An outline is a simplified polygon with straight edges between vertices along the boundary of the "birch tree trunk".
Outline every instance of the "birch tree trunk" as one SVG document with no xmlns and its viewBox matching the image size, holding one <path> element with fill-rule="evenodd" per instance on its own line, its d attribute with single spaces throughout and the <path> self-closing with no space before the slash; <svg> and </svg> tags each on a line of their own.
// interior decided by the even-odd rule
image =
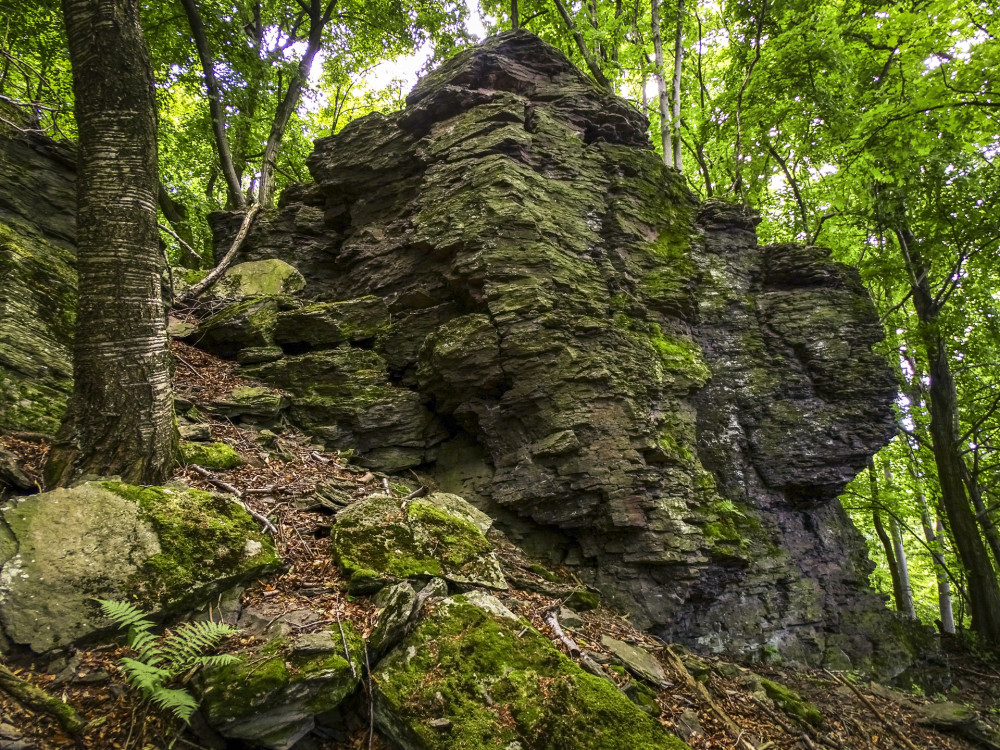
<svg viewBox="0 0 1000 750">
<path fill-rule="evenodd" d="M 683 34 L 684 0 L 677 0 L 677 21 L 675 41 L 673 81 L 672 119 L 671 123 L 673 146 L 673 165 L 678 171 L 682 170 L 681 112 L 681 78 L 683 59 Z"/>
<path fill-rule="evenodd" d="M 939 610 L 942 631 L 947 634 L 955 635 L 955 623 L 952 604 L 950 584 L 945 566 L 944 549 L 940 541 L 943 533 L 943 525 L 939 518 L 935 525 L 932 521 L 925 497 L 921 494 L 918 498 L 921 510 L 921 520 L 926 541 L 934 552 L 934 566 L 937 583 Z"/>
<path fill-rule="evenodd" d="M 659 10 L 659 0 L 651 0 L 651 28 L 654 45 L 654 73 L 657 85 L 660 123 L 661 144 L 664 164 L 670 165 L 672 161 L 672 153 L 670 131 L 670 102 L 667 94 L 664 70 L 664 62 Z"/>
<path fill-rule="evenodd" d="M 152 484 L 164 481 L 173 467 L 177 448 L 164 305 L 161 296 L 162 258 L 158 247 L 156 117 L 153 75 L 149 54 L 139 22 L 139 0 L 62 0 L 70 51 L 79 139 L 77 194 L 79 297 L 74 348 L 74 387 L 68 411 L 44 472 L 48 486 L 64 485 L 84 474 L 120 475 L 126 482 Z"/>
</svg>

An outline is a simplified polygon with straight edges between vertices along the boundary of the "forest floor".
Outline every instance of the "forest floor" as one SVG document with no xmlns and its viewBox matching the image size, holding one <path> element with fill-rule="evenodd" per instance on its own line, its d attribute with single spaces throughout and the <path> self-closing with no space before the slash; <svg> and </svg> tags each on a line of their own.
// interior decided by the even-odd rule
<svg viewBox="0 0 1000 750">
<path fill-rule="evenodd" d="M 863 680 L 857 675 L 759 664 L 739 665 L 715 657 L 697 657 L 634 628 L 622 614 L 600 606 L 580 615 L 585 625 L 570 631 L 573 638 L 592 652 L 602 653 L 601 635 L 637 644 L 660 658 L 671 685 L 656 694 L 662 723 L 697 750 L 740 748 L 744 750 L 934 748 L 957 750 L 984 746 L 934 729 L 922 722 L 924 705 L 945 700 L 967 705 L 995 725 L 1000 708 L 1000 661 L 970 654 L 955 640 L 943 645 L 955 682 L 946 695 L 930 696 L 899 692 Z M 306 503 L 319 482 L 353 486 L 355 499 L 394 489 L 400 480 L 347 465 L 338 454 L 321 451 L 299 432 L 286 427 L 266 450 L 254 428 L 207 417 L 213 440 L 225 441 L 248 461 L 238 469 L 214 472 L 216 479 L 243 493 L 244 504 L 274 523 L 276 543 L 286 564 L 281 571 L 246 588 L 242 601 L 278 619 L 289 613 L 309 611 L 314 616 L 297 628 L 300 634 L 320 629 L 338 620 L 349 620 L 367 635 L 373 629 L 378 610 L 368 597 L 350 597 L 328 549 L 331 515 Z M 71 704 L 90 725 L 82 746 L 99 750 L 203 748 L 195 734 L 145 704 L 125 684 L 115 663 L 126 651 L 111 643 L 75 653 L 74 668 L 57 676 L 44 670 L 45 664 L 6 664 L 19 676 Z M 508 607 L 567 650 L 542 617 L 566 598 L 557 593 L 575 582 L 571 570 L 548 567 L 565 583 L 551 586 L 533 562 L 494 530 L 490 535 L 512 588 L 498 595 Z M 176 344 L 175 390 L 179 396 L 197 405 L 219 399 L 244 382 L 229 363 L 182 344 Z M 33 713 L 0 691 L 0 750 L 42 750 L 75 746 L 49 715 Z M 755 698 L 748 686 L 748 675 L 770 679 L 791 688 L 816 706 L 825 718 L 819 726 L 808 725 Z M 369 726 L 367 693 L 361 690 L 339 736 L 311 738 L 315 750 L 338 748 L 390 748 Z M 23 469 L 36 480 L 48 446 L 35 436 L 0 435 L 0 446 L 16 455 Z M 187 466 L 177 469 L 173 479 L 201 489 L 219 491 L 219 486 Z M 240 634 L 223 645 L 227 652 L 249 651 L 254 638 Z M 429 479 L 413 473 L 401 480 L 410 487 L 433 486 Z"/>
</svg>

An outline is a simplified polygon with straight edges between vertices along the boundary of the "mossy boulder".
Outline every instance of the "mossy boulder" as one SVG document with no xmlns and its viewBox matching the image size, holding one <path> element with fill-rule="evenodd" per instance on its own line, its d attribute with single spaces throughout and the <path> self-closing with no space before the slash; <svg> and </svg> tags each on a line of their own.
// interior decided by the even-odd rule
<svg viewBox="0 0 1000 750">
<path fill-rule="evenodd" d="M 334 709 L 355 690 L 363 673 L 365 658 L 363 639 L 350 622 L 343 622 L 343 635 L 338 627 L 290 640 L 280 638 L 264 643 L 238 663 L 207 670 L 201 677 L 202 708 L 208 723 L 226 738 L 245 741 L 272 750 L 287 750 L 316 726 L 316 716 Z"/>
<path fill-rule="evenodd" d="M 381 731 L 405 750 L 472 750 L 519 747 L 523 750 L 683 750 L 688 745 L 668 733 L 607 680 L 587 673 L 557 650 L 549 641 L 491 596 L 478 592 L 446 599 L 430 611 L 411 634 L 375 666 L 375 719 Z"/>
<path fill-rule="evenodd" d="M 4 507 L 0 519 L 0 625 L 9 641 L 40 653 L 87 638 L 106 627 L 92 598 L 132 600 L 145 609 L 160 613 L 180 612 L 246 579 L 273 569 L 279 561 L 272 539 L 261 533 L 252 517 L 236 502 L 196 490 L 167 487 L 138 487 L 112 482 L 86 484 L 22 498 Z"/>
<path fill-rule="evenodd" d="M 377 495 L 351 505 L 339 514 L 331 535 L 331 545 L 339 566 L 358 583 L 371 581 L 373 589 L 386 582 L 415 578 L 440 577 L 455 583 L 476 585 L 496 589 L 506 589 L 507 585 L 491 547 L 478 525 L 468 519 L 483 515 L 454 494 L 444 498 L 434 495 L 405 503 L 402 499 L 385 495 Z"/>
<path fill-rule="evenodd" d="M 277 259 L 245 262 L 232 266 L 214 286 L 210 291 L 211 296 L 233 299 L 244 299 L 258 297 L 295 294 L 305 288 L 306 280 L 296 268 L 284 261 Z"/>
<path fill-rule="evenodd" d="M 246 462 L 232 447 L 225 443 L 219 442 L 205 443 L 188 442 L 180 444 L 181 453 L 185 463 L 198 465 L 207 469 L 228 470 L 242 465 Z"/>
</svg>

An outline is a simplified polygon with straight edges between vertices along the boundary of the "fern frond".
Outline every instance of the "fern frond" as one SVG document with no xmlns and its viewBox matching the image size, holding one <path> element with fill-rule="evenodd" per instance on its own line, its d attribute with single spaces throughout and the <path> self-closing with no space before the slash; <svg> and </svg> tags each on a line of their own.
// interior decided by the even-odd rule
<svg viewBox="0 0 1000 750">
<path fill-rule="evenodd" d="M 148 614 L 137 607 L 127 602 L 95 599 L 100 606 L 103 614 L 121 628 L 134 628 L 138 630 L 147 630 L 154 627 L 154 623 L 146 618 Z"/>
<path fill-rule="evenodd" d="M 161 708 L 169 711 L 186 723 L 190 723 L 190 717 L 199 705 L 185 689 L 169 689 L 161 687 L 150 694 L 149 699 Z"/>
<path fill-rule="evenodd" d="M 164 637 L 161 642 L 163 653 L 172 670 L 180 672 L 197 663 L 203 652 L 213 649 L 226 637 L 239 631 L 230 626 L 209 621 L 185 622 L 174 632 Z"/>
<path fill-rule="evenodd" d="M 220 667 L 241 662 L 241 658 L 232 654 L 217 654 L 219 655 L 202 656 L 198 658 L 198 664 L 210 667 Z"/>
<path fill-rule="evenodd" d="M 118 663 L 125 674 L 127 682 L 145 693 L 151 693 L 162 686 L 172 676 L 170 672 L 157 666 L 132 659 L 124 656 Z"/>
</svg>

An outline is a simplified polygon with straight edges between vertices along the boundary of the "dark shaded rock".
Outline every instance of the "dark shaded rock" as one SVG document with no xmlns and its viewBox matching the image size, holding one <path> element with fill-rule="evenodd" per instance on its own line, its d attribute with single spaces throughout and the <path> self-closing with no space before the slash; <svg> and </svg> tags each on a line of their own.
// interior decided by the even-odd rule
<svg viewBox="0 0 1000 750">
<path fill-rule="evenodd" d="M 71 386 L 72 371 L 70 351 L 75 321 L 76 291 L 75 250 L 75 168 L 72 148 L 36 133 L 11 131 L 5 126 L 0 144 L 0 428 L 52 433 L 58 428 Z M 20 122 L 21 114 L 14 108 L 0 101 L 0 113 L 9 121 Z"/>
<path fill-rule="evenodd" d="M 918 711 L 920 715 L 919 722 L 965 738 L 988 750 L 1000 750 L 1000 732 L 988 724 L 969 707 L 952 702 L 941 702 L 920 706 Z"/>
<path fill-rule="evenodd" d="M 185 341 L 222 357 L 235 358 L 243 349 L 263 350 L 274 346 L 274 333 L 279 307 L 277 300 L 270 298 L 250 298 L 232 304 L 204 320 L 193 333 L 185 337 Z"/>
<path fill-rule="evenodd" d="M 825 249 L 788 245 L 758 247 L 753 213 L 715 200 L 700 204 L 649 148 L 644 119 L 628 105 L 598 90 L 557 51 L 525 32 L 509 32 L 461 53 L 418 84 L 402 113 L 366 117 L 319 141 L 308 162 L 315 184 L 293 188 L 248 237 L 248 258 L 286 258 L 304 272 L 311 293 L 326 303 L 378 296 L 391 316 L 388 328 L 356 348 L 314 336 L 313 351 L 249 371 L 293 393 L 292 415 L 334 447 L 354 450 L 373 466 L 432 464 L 440 485 L 487 511 L 517 543 L 579 567 L 579 575 L 664 638 L 705 650 L 819 663 L 825 654 L 847 654 L 856 668 L 900 677 L 922 651 L 918 635 L 893 619 L 867 584 L 866 546 L 834 498 L 892 434 L 895 387 L 887 364 L 871 350 L 883 334 L 855 270 L 831 261 Z"/>
<path fill-rule="evenodd" d="M 2 448 L 0 448 L 0 490 L 4 487 L 19 490 L 29 490 L 34 487 L 34 483 L 24 472 L 21 468 L 15 456 Z"/>
</svg>

